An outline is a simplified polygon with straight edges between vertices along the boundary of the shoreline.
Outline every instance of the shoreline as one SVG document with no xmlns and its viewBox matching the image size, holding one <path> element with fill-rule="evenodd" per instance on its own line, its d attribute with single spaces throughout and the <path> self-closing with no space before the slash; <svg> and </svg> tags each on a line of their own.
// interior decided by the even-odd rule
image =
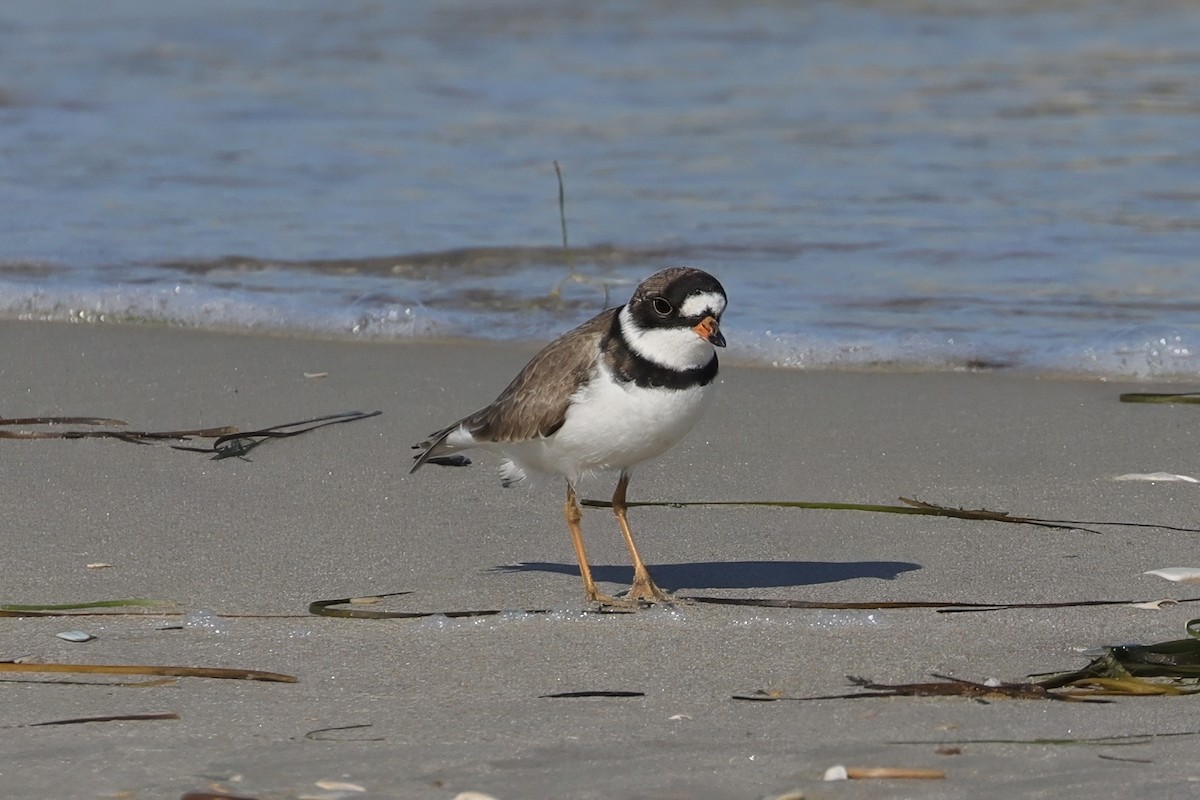
<svg viewBox="0 0 1200 800">
<path fill-rule="evenodd" d="M 986 374 L 1036 379 L 1170 385 L 1200 383 L 1200 374 L 1181 371 L 1142 375 L 1084 368 L 1050 367 L 969 356 L 928 357 L 924 360 L 839 361 L 827 360 L 810 364 L 771 362 L 768 356 L 752 357 L 735 343 L 731 350 L 720 352 L 722 366 L 807 373 L 815 372 L 885 374 Z M 157 319 L 116 320 L 32 319 L 0 314 L 0 325 L 33 325 L 181 331 L 194 334 L 369 345 L 487 347 L 512 348 L 533 353 L 549 342 L 550 338 L 489 339 L 445 334 L 400 335 L 359 333 L 311 328 L 294 328 L 282 326 L 243 327 L 227 325 L 203 326 Z M 572 327 L 565 323 L 562 332 Z"/>
<path fill-rule="evenodd" d="M 883 682 L 918 682 L 935 673 L 980 681 L 1083 666 L 1086 647 L 1181 638 L 1196 606 L 1032 609 L 945 615 L 926 609 L 845 612 L 694 605 L 627 615 L 586 615 L 558 490 L 501 489 L 493 461 L 408 474 L 409 445 L 445 422 L 489 402 L 537 348 L 496 343 L 354 342 L 160 328 L 0 321 L 2 416 L 101 415 L 153 430 L 234 424 L 246 430 L 360 408 L 382 416 L 267 443 L 242 461 L 113 440 L 0 440 L 10 555 L 1 603 L 65 603 L 138 597 L 173 601 L 172 613 L 255 614 L 184 627 L 170 615 L 0 619 L 2 655 L 45 661 L 237 667 L 291 673 L 297 685 L 195 679 L 137 689 L 89 676 L 74 684 L 7 681 L 7 725 L 96 715 L 176 711 L 179 720 L 15 728 L 0 746 L 12 797 L 176 797 L 217 784 L 239 795 L 267 798 L 330 794 L 317 781 L 347 781 L 365 788 L 344 796 L 446 798 L 473 789 L 507 800 L 523 796 L 767 798 L 798 789 L 813 797 L 924 797 L 1099 796 L 1190 791 L 1196 767 L 1188 736 L 1155 739 L 1139 746 L 960 743 L 961 755 L 938 755 L 934 742 L 1089 737 L 1193 730 L 1190 698 L 1122 698 L 1109 705 L 926 698 L 747 703 L 730 698 L 759 688 L 810 697 L 849 691 L 847 673 Z M 1162 471 L 1195 475 L 1196 408 L 1118 403 L 1118 394 L 1168 382 L 1066 381 L 993 373 L 790 370 L 723 365 L 721 390 L 702 424 L 677 448 L 633 476 L 630 501 L 783 500 L 895 504 L 898 497 L 1054 519 L 1128 521 L 1196 529 L 1194 485 L 1116 481 L 1118 475 Z M 820 510 L 654 507 L 631 511 L 631 524 L 657 582 L 684 594 L 819 601 L 1048 602 L 1191 597 L 1196 591 L 1142 573 L 1192 563 L 1197 533 L 1106 527 L 1101 535 L 974 521 Z M 406 610 L 557 609 L 559 614 L 365 621 L 307 616 L 313 600 L 400 592 L 381 607 Z M 589 507 L 582 519 L 590 555 L 604 590 L 623 590 L 630 568 L 610 513 Z M 835 763 L 943 769 L 945 781 L 823 783 L 822 771 Z M 547 700 L 545 695 L 577 691 L 633 691 L 642 696 Z M 97 635 L 84 645 L 54 635 L 75 628 Z M 602 481 L 585 486 L 587 496 L 605 500 L 613 487 Z M 1153 761 L 1151 766 L 1102 760 L 1113 752 Z M 321 739 L 313 730 L 368 724 Z"/>
</svg>

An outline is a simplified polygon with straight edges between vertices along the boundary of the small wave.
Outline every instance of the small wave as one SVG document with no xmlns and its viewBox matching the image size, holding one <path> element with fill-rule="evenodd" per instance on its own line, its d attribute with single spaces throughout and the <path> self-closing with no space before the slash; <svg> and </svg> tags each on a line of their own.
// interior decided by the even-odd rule
<svg viewBox="0 0 1200 800">
<path fill-rule="evenodd" d="M 102 323 L 157 324 L 209 329 L 376 339 L 445 338 L 540 342 L 549 340 L 605 308 L 623 302 L 650 264 L 695 263 L 698 252 L 712 247 L 626 248 L 605 245 L 573 251 L 569 266 L 558 248 L 472 248 L 380 258 L 293 262 L 243 257 L 78 269 L 46 263 L 0 263 L 0 315 L 14 319 Z M 778 282 L 753 282 L 738 270 L 715 268 L 736 300 L 725 320 L 731 360 L 791 369 L 1015 370 L 1143 380 L 1200 377 L 1200 326 L 1181 321 L 1194 317 L 1191 306 L 1166 295 L 1123 300 L 1072 296 L 1058 302 L 1002 296 L 922 295 L 916 303 L 910 295 L 884 291 L 868 297 L 799 291 L 812 277 L 783 271 Z M 1144 321 L 1111 330 L 1116 308 L 1126 317 Z"/>
</svg>

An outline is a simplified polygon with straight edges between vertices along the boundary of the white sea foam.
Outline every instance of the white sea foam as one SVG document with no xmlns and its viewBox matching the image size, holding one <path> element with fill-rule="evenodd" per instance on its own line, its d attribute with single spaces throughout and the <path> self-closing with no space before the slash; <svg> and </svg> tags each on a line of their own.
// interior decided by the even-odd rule
<svg viewBox="0 0 1200 800">
<path fill-rule="evenodd" d="M 148 323 L 211 329 L 384 339 L 443 337 L 546 341 L 603 308 L 604 292 L 595 286 L 573 286 L 560 308 L 542 303 L 542 289 L 553 285 L 553 273 L 506 285 L 486 303 L 478 300 L 479 277 L 441 280 L 434 291 L 418 282 L 398 283 L 385 277 L 262 270 L 245 273 L 215 270 L 183 280 L 173 270 L 141 267 L 117 275 L 114 283 L 105 286 L 86 270 L 66 271 L 36 280 L 7 279 L 0 268 L 0 317 L 84 323 Z M 721 358 L 784 368 L 971 370 L 1004 369 L 1138 379 L 1200 376 L 1200 326 L 1178 322 L 1109 329 L 1102 314 L 1037 331 L 1035 319 L 1019 330 L 990 331 L 991 320 L 981 317 L 975 330 L 946 335 L 864 327 L 830 330 L 799 315 L 787 329 L 755 327 L 755 322 L 776 314 L 770 293 L 731 292 L 733 303 L 724 328 L 730 345 Z M 608 293 L 627 293 L 627 285 L 616 285 Z"/>
</svg>

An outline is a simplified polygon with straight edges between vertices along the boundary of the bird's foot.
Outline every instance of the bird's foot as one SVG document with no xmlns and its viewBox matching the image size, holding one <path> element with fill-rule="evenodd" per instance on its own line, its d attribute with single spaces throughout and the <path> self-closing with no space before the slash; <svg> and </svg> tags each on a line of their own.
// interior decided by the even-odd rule
<svg viewBox="0 0 1200 800">
<path fill-rule="evenodd" d="M 616 597 L 597 592 L 589 592 L 588 597 L 589 602 L 598 604 L 601 612 L 632 612 L 647 606 L 646 603 L 626 597 Z"/>
<path fill-rule="evenodd" d="M 623 596 L 625 600 L 643 603 L 649 605 L 658 603 L 671 604 L 676 604 L 677 601 L 674 596 L 660 589 L 648 576 L 635 576 L 635 580 L 629 590 Z"/>
<path fill-rule="evenodd" d="M 662 590 L 648 578 L 643 581 L 635 580 L 630 589 L 619 597 L 611 596 L 595 591 L 588 593 L 588 600 L 599 605 L 601 610 L 605 612 L 627 612 L 647 608 L 656 604 L 683 605 L 686 601 L 678 599 L 669 593 Z"/>
</svg>

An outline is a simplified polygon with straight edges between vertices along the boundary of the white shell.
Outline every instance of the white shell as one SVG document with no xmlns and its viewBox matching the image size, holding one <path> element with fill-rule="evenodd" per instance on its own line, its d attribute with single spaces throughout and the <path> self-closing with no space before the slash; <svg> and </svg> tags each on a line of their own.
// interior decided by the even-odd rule
<svg viewBox="0 0 1200 800">
<path fill-rule="evenodd" d="M 848 780 L 848 771 L 844 765 L 835 765 L 826 769 L 824 773 L 823 780 L 828 781 L 843 781 Z"/>
<path fill-rule="evenodd" d="M 1186 567 L 1174 567 L 1172 568 L 1164 568 L 1147 571 L 1142 574 L 1154 575 L 1172 581 L 1184 583 L 1193 583 L 1200 582 L 1200 568 Z"/>
<path fill-rule="evenodd" d="M 1150 610 L 1160 610 L 1164 606 L 1169 606 L 1178 604 L 1177 600 L 1166 598 L 1162 599 L 1143 602 L 1132 603 L 1131 607 Z"/>
<path fill-rule="evenodd" d="M 93 635 L 83 631 L 75 630 L 57 633 L 56 637 L 65 641 L 77 643 L 87 642 L 97 638 Z"/>
<path fill-rule="evenodd" d="M 327 780 L 318 780 L 315 785 L 325 790 L 362 793 L 367 790 L 360 785 L 343 781 Z"/>
<path fill-rule="evenodd" d="M 1112 480 L 1121 481 L 1137 481 L 1170 482 L 1200 483 L 1200 480 L 1190 476 L 1163 472 L 1155 472 L 1153 473 L 1130 473 L 1117 476 Z"/>
</svg>

